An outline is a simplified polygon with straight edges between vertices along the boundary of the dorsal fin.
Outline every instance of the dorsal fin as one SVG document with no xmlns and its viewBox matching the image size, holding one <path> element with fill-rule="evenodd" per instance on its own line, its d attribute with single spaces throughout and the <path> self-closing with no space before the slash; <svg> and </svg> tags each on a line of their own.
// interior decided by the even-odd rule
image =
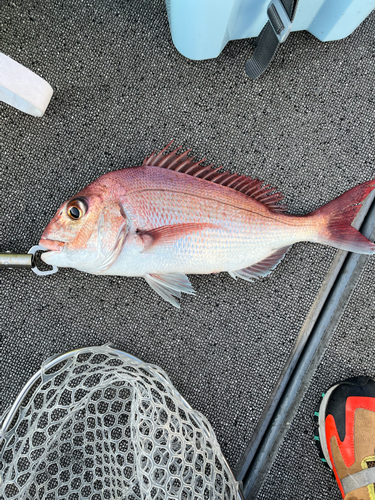
<svg viewBox="0 0 375 500">
<path fill-rule="evenodd" d="M 228 171 L 224 172 L 218 172 L 222 167 L 216 169 L 212 168 L 213 164 L 206 166 L 201 165 L 206 159 L 195 161 L 194 157 L 188 157 L 188 153 L 192 150 L 188 150 L 181 154 L 176 153 L 182 148 L 179 147 L 169 153 L 165 153 L 173 141 L 172 141 L 158 153 L 154 152 L 143 161 L 143 166 L 148 166 L 161 167 L 183 173 L 234 189 L 260 202 L 274 212 L 287 212 L 287 206 L 277 204 L 284 198 L 281 193 L 275 192 L 275 189 L 269 185 L 262 186 L 263 182 L 257 179 L 253 179 L 244 175 L 232 174 Z"/>
</svg>

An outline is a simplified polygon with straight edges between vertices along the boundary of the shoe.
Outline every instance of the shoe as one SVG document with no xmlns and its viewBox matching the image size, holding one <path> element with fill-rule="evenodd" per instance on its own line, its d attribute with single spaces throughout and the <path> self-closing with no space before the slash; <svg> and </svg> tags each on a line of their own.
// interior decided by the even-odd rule
<svg viewBox="0 0 375 500">
<path fill-rule="evenodd" d="M 355 377 L 339 383 L 330 388 L 323 396 L 318 415 L 319 436 L 314 439 L 319 440 L 324 459 L 334 473 L 343 498 L 347 500 L 375 500 L 375 492 L 374 488 L 375 478 L 375 381 L 368 377 Z"/>
</svg>

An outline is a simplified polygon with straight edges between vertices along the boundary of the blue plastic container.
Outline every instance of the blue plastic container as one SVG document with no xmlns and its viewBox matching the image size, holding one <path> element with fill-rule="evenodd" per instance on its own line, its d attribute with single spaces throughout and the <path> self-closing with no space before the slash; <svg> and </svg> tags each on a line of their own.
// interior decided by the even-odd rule
<svg viewBox="0 0 375 500">
<path fill-rule="evenodd" d="M 256 37 L 267 22 L 267 7 L 270 0 L 166 0 L 169 21 L 173 42 L 181 54 L 190 59 L 199 60 L 217 57 L 229 40 Z M 330 41 L 344 38 L 351 34 L 354 30 L 371 12 L 375 7 L 375 0 L 300 0 L 292 27 L 292 31 L 306 30 L 322 41 Z"/>
</svg>

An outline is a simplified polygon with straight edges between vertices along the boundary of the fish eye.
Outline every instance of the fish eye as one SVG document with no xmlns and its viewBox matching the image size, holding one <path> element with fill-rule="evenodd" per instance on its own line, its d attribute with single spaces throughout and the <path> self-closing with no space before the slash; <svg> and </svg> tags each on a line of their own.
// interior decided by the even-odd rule
<svg viewBox="0 0 375 500">
<path fill-rule="evenodd" d="M 80 218 L 81 214 L 80 210 L 76 207 L 75 206 L 71 208 L 70 207 L 69 214 L 73 219 L 77 219 Z"/>
<path fill-rule="evenodd" d="M 67 213 L 70 218 L 74 220 L 77 220 L 84 216 L 87 211 L 87 203 L 82 199 L 75 199 L 68 203 L 67 209 Z"/>
</svg>

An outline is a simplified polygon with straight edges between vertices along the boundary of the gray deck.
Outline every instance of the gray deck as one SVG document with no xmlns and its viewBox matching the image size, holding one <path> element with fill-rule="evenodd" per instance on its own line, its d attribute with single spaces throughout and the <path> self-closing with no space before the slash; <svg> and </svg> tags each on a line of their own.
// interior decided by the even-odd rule
<svg viewBox="0 0 375 500">
<path fill-rule="evenodd" d="M 338 500 L 342 497 L 336 485 L 333 475 L 327 466 L 317 460 L 318 454 L 313 438 L 315 425 L 313 415 L 318 409 L 322 394 L 334 383 L 349 377 L 363 375 L 375 376 L 375 366 L 374 362 L 375 348 L 372 340 L 375 320 L 375 256 L 368 259 L 331 338 L 325 347 L 323 355 L 304 395 L 298 399 L 299 406 L 273 463 L 269 468 L 268 474 L 256 498 L 263 500 L 272 498 Z M 297 476 L 303 479 L 296 485 Z"/>
<path fill-rule="evenodd" d="M 43 119 L 35 119 L 0 103 L 1 153 L 1 250 L 26 251 L 35 243 L 60 204 L 98 176 L 112 170 L 139 165 L 145 156 L 172 140 L 227 169 L 263 179 L 283 191 L 291 213 L 306 214 L 359 183 L 374 177 L 374 14 L 346 40 L 323 44 L 305 32 L 292 34 L 279 51 L 270 71 L 260 80 L 252 83 L 244 74 L 244 63 L 252 50 L 252 40 L 230 42 L 218 59 L 196 62 L 185 59 L 173 47 L 163 1 L 54 1 L 47 2 L 17 1 L 0 5 L 0 50 L 45 78 L 56 91 Z M 3 409 L 8 405 L 45 358 L 77 347 L 110 343 L 144 360 L 161 366 L 191 405 L 204 413 L 213 425 L 224 453 L 233 469 L 239 463 L 335 256 L 335 249 L 306 243 L 295 245 L 272 275 L 251 284 L 231 279 L 227 274 L 191 277 L 197 296 L 184 296 L 180 312 L 161 300 L 142 279 L 92 276 L 63 268 L 55 275 L 41 279 L 29 271 L 0 271 L 0 314 L 3 321 L 2 375 Z M 362 303 L 375 293 L 371 277 L 375 268 L 373 259 L 369 261 L 354 302 L 349 302 L 345 311 L 338 350 L 328 350 L 327 364 L 319 368 L 290 431 L 291 441 L 285 441 L 258 498 L 339 498 L 332 481 L 326 480 L 332 491 L 323 493 L 325 473 L 311 447 L 313 427 L 311 409 L 321 391 L 342 376 L 370 370 L 375 329 L 371 308 Z M 300 494 L 294 482 L 303 475 Z M 319 485 L 319 494 L 304 484 Z M 362 344 L 355 335 L 360 330 Z"/>
</svg>

